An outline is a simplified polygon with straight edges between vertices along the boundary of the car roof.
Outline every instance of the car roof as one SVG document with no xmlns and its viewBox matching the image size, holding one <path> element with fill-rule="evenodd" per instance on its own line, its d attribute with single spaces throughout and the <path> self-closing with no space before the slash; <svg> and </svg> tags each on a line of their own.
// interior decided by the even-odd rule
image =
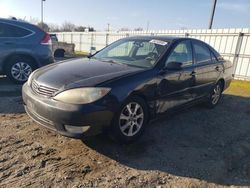
<svg viewBox="0 0 250 188">
<path fill-rule="evenodd" d="M 189 40 L 196 41 L 206 44 L 206 43 L 200 40 L 193 38 L 182 37 L 170 36 L 163 36 L 159 35 L 155 36 L 151 35 L 153 36 L 136 36 L 128 37 L 124 38 L 129 40 L 130 39 L 134 40 L 132 39 L 147 40 L 159 40 L 169 42 L 173 42 L 179 40 L 187 40 L 187 39 Z"/>
<path fill-rule="evenodd" d="M 42 30 L 38 27 L 28 22 L 21 20 L 12 19 L 10 18 L 11 19 L 5 18 L 0 18 L 0 22 L 2 23 L 15 25 L 21 27 L 22 27 L 38 32 L 45 32 Z"/>
<path fill-rule="evenodd" d="M 151 35 L 153 36 L 135 36 L 125 38 L 127 39 L 134 39 L 149 40 L 154 40 L 152 39 L 156 40 L 160 40 L 164 41 L 169 42 L 180 39 L 185 39 L 185 38 L 170 36 L 163 36 L 157 35 L 159 36 L 155 36 Z"/>
</svg>

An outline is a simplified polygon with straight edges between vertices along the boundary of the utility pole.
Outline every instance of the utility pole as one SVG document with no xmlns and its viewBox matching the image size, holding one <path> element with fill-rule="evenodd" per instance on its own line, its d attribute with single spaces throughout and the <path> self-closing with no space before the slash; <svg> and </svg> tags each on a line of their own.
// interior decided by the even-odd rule
<svg viewBox="0 0 250 188">
<path fill-rule="evenodd" d="M 213 0 L 213 5 L 210 19 L 209 24 L 209 29 L 213 29 L 212 28 L 214 17 L 215 12 L 217 1 L 217 0 Z"/>
<path fill-rule="evenodd" d="M 110 23 L 108 23 L 107 26 L 107 32 L 110 32 Z"/>
<path fill-rule="evenodd" d="M 43 3 L 47 0 L 41 0 L 41 24 L 43 29 L 43 22 L 44 24 L 43 17 Z"/>
</svg>

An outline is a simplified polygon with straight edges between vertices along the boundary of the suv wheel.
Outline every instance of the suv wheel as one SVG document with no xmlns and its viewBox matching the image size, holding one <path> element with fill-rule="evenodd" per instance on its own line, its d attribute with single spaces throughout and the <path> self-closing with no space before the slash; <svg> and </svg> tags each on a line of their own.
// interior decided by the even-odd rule
<svg viewBox="0 0 250 188">
<path fill-rule="evenodd" d="M 116 115 L 114 119 L 111 135 L 112 138 L 121 143 L 128 143 L 133 141 L 137 139 L 142 133 L 144 129 L 148 119 L 147 108 L 145 102 L 141 98 L 135 97 L 131 97 L 133 98 L 128 99 L 124 104 Z"/>
<path fill-rule="evenodd" d="M 8 64 L 6 68 L 6 73 L 9 78 L 16 83 L 21 84 L 22 84 L 27 81 L 29 76 L 35 69 L 34 63 L 31 59 L 24 57 L 13 57 L 15 58 L 11 58 L 10 62 L 7 62 Z"/>
</svg>

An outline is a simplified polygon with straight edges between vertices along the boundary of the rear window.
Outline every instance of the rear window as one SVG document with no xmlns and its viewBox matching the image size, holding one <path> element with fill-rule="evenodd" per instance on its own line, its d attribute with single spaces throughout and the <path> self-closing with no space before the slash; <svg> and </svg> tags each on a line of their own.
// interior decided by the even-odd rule
<svg viewBox="0 0 250 188">
<path fill-rule="evenodd" d="M 58 42 L 58 39 L 56 35 L 52 34 L 50 36 L 52 41 Z"/>
<path fill-rule="evenodd" d="M 24 37 L 31 34 L 32 32 L 23 28 L 16 26 L 4 23 L 0 23 L 0 37 Z"/>
</svg>

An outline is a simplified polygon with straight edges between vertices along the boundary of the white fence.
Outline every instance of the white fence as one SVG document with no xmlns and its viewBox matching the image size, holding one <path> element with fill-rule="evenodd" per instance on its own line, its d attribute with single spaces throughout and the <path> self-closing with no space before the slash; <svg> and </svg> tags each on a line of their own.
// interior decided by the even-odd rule
<svg viewBox="0 0 250 188">
<path fill-rule="evenodd" d="M 154 35 L 188 37 L 199 39 L 206 42 L 215 48 L 224 58 L 229 60 L 234 63 L 235 70 L 234 71 L 235 79 L 250 80 L 250 28 L 240 29 L 221 29 L 203 30 L 199 29 L 195 30 L 171 30 L 140 32 L 133 31 L 131 32 L 88 32 L 90 33 L 82 32 L 71 32 L 57 33 L 58 39 L 63 42 L 74 43 L 76 46 L 76 51 L 90 52 L 91 47 L 96 47 L 97 51 L 101 49 L 107 45 L 121 38 L 138 35 Z"/>
</svg>

